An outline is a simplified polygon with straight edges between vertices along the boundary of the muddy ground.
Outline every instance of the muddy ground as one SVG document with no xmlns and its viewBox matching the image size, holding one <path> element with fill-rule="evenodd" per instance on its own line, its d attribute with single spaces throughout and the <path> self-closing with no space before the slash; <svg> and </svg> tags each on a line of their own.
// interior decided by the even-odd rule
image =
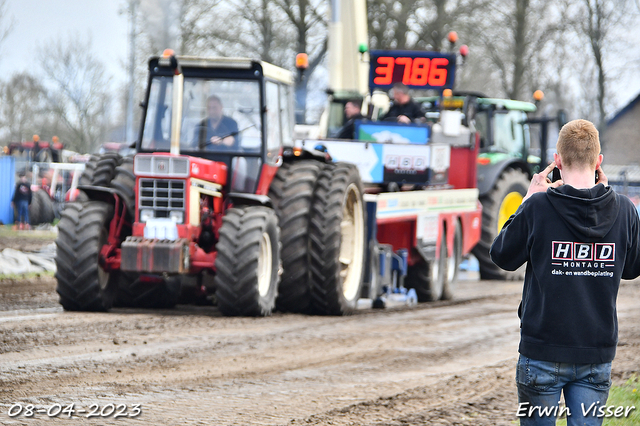
<svg viewBox="0 0 640 426">
<path fill-rule="evenodd" d="M 516 393 L 514 381 L 520 325 L 516 314 L 522 283 L 481 282 L 468 275 L 457 283 L 456 300 L 387 311 L 362 310 L 350 317 L 326 317 L 280 314 L 267 318 L 223 318 L 215 307 L 179 305 L 176 309 L 159 311 L 117 309 L 105 314 L 63 312 L 57 301 L 53 277 L 0 281 L 0 424 L 58 424 L 281 425 L 516 425 Z M 622 282 L 619 299 L 620 343 L 614 366 L 615 380 L 619 383 L 640 370 L 640 281 Z M 8 413 L 30 404 L 38 410 L 32 418 Z M 75 411 L 70 419 L 66 415 L 49 416 L 73 403 Z M 138 403 L 142 413 L 134 417 L 113 418 L 112 406 L 123 415 L 135 415 Z M 98 412 L 96 417 L 86 418 L 90 409 Z"/>
</svg>

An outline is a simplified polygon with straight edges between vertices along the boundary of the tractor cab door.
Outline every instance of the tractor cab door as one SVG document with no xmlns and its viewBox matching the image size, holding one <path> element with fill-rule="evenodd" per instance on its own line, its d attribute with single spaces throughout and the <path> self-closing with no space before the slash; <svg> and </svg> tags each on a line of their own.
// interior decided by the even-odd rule
<svg viewBox="0 0 640 426">
<path fill-rule="evenodd" d="M 524 111 L 489 108 L 483 108 L 476 113 L 475 120 L 476 127 L 480 133 L 480 148 L 482 153 L 490 153 L 501 154 L 511 158 L 519 158 L 526 161 L 528 155 L 530 144 L 530 138 L 529 125 L 525 123 L 527 117 Z"/>
</svg>

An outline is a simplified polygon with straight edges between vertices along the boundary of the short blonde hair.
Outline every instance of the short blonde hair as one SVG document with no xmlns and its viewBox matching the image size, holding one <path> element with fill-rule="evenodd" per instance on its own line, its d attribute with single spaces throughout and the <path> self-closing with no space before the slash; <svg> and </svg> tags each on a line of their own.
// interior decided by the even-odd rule
<svg viewBox="0 0 640 426">
<path fill-rule="evenodd" d="M 564 125 L 560 131 L 556 147 L 558 154 L 561 158 L 563 166 L 581 168 L 587 166 L 595 168 L 601 148 L 599 138 L 599 133 L 594 124 L 589 121 L 582 119 L 577 119 L 569 122 Z"/>
</svg>

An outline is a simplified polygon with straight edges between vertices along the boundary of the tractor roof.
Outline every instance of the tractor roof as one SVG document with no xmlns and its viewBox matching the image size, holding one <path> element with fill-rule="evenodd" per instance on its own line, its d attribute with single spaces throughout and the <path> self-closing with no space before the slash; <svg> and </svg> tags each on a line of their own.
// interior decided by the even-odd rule
<svg viewBox="0 0 640 426">
<path fill-rule="evenodd" d="M 203 68 L 250 69 L 257 64 L 262 68 L 263 76 L 291 85 L 294 83 L 293 74 L 287 70 L 263 61 L 256 60 L 248 58 L 235 58 L 227 57 L 209 58 L 189 56 L 177 56 L 176 58 L 181 67 Z M 165 57 L 160 57 L 156 56 L 151 58 L 151 60 L 157 60 L 160 65 L 169 65 L 169 59 Z"/>
</svg>

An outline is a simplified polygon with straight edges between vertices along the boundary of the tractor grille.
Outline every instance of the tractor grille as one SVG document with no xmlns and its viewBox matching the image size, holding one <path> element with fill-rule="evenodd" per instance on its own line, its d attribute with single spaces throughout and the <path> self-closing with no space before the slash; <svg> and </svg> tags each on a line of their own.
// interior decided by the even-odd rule
<svg viewBox="0 0 640 426">
<path fill-rule="evenodd" d="M 139 209 L 153 209 L 155 218 L 169 218 L 169 211 L 185 211 L 186 201 L 185 180 L 163 179 L 139 178 Z"/>
</svg>

